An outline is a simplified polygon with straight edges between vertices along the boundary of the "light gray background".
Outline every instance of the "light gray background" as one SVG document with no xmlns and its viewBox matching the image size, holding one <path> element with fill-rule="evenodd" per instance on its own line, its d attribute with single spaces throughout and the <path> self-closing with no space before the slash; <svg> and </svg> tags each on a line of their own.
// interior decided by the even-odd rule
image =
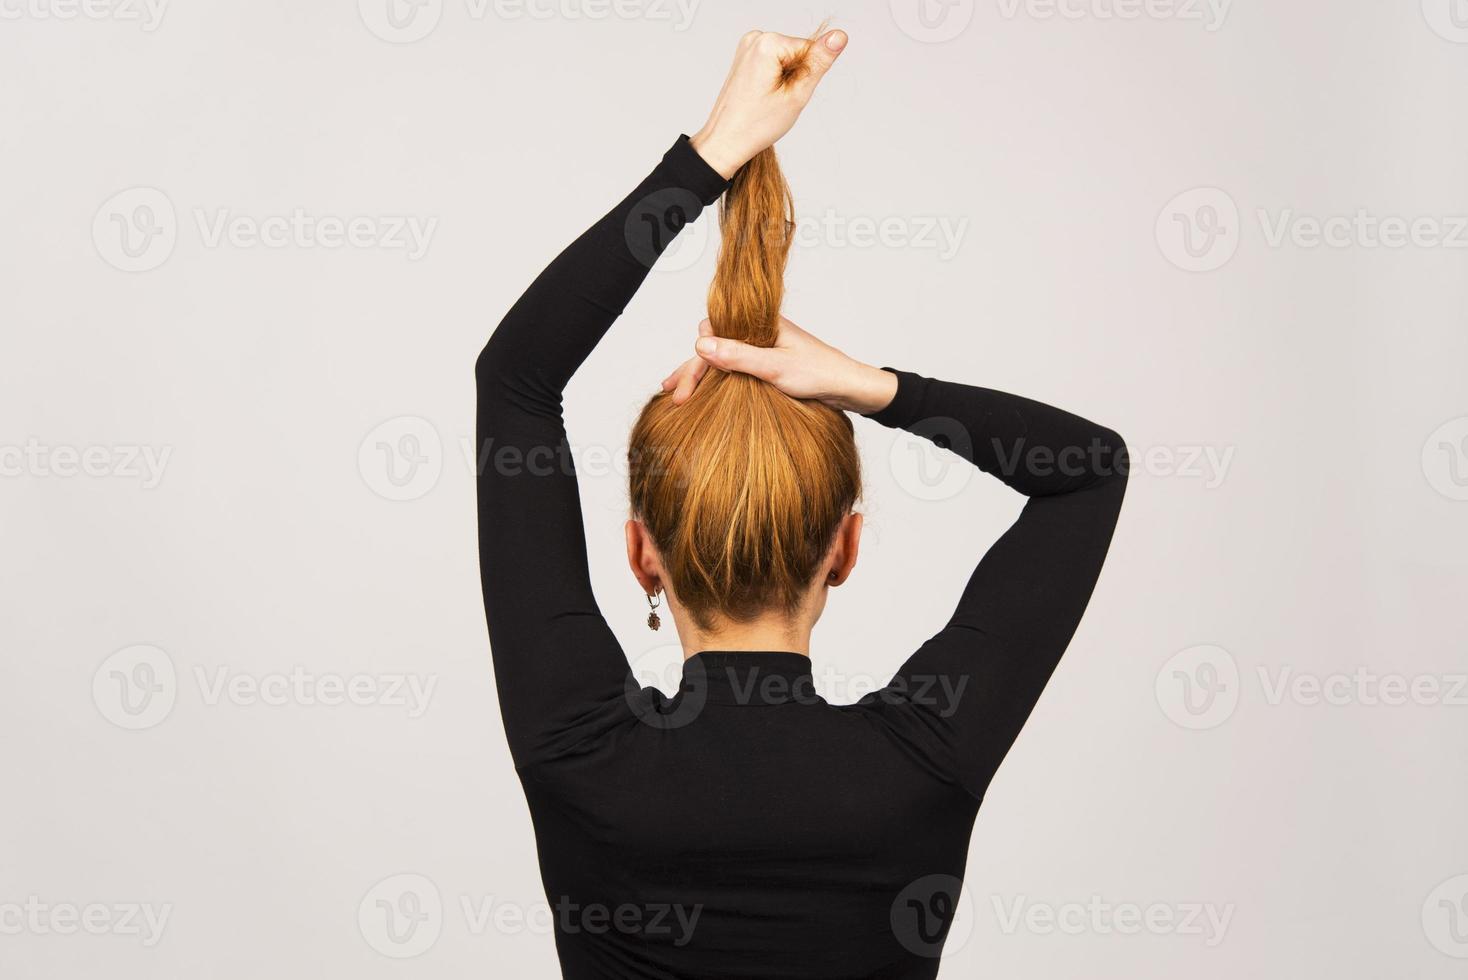
<svg viewBox="0 0 1468 980">
<path fill-rule="evenodd" d="M 972 840 L 968 903 L 945 977 L 1460 977 L 1468 951 L 1463 603 L 1468 485 L 1465 313 L 1468 5 L 1457 0 L 1186 4 L 1020 0 L 870 3 L 668 3 L 432 2 L 392 28 L 383 1 L 176 3 L 154 12 L 116 0 L 4 0 L 0 22 L 0 324 L 4 806 L 0 806 L 0 973 L 9 978 L 555 976 L 528 816 L 503 743 L 480 606 L 474 539 L 471 362 L 497 319 L 544 263 L 704 118 L 738 35 L 751 26 L 800 34 L 831 13 L 853 43 L 781 151 L 806 229 L 791 261 L 788 314 L 861 358 L 1037 396 L 1116 427 L 1138 462 L 1106 572 L 1065 662 L 993 786 Z M 854 700 L 942 623 L 978 555 L 1017 513 L 1018 499 L 990 481 L 920 465 L 900 436 L 860 423 L 869 486 L 863 562 L 816 632 L 816 674 L 833 699 Z M 597 595 L 639 670 L 662 677 L 675 663 L 623 564 L 620 456 L 635 409 L 691 343 L 714 253 L 691 237 L 656 274 L 568 393 Z M 250 243 L 249 226 L 297 210 L 316 219 L 363 219 L 360 244 Z M 399 216 L 435 225 L 421 256 L 379 241 Z M 388 932 L 383 905 L 424 901 L 417 931 Z M 1310 222 L 1360 213 L 1336 245 L 1311 245 Z M 1371 244 L 1382 218 L 1414 228 L 1405 245 Z M 162 231 L 123 254 L 118 219 Z M 358 685 L 359 703 L 322 704 L 320 685 Z M 133 905 L 168 914 L 160 936 L 127 915 Z M 933 247 L 926 226 L 960 229 L 956 249 Z M 416 702 L 391 689 L 407 674 L 426 686 Z"/>
</svg>

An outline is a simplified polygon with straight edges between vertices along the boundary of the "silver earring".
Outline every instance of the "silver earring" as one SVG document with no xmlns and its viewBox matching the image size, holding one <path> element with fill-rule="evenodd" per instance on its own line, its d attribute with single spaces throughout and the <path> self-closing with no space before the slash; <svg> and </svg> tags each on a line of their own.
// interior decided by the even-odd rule
<svg viewBox="0 0 1468 980">
<path fill-rule="evenodd" d="M 646 595 L 650 610 L 647 620 L 647 625 L 651 630 L 656 631 L 660 629 L 661 622 L 660 617 L 656 611 L 659 607 L 661 602 L 660 594 L 655 593 Z"/>
</svg>

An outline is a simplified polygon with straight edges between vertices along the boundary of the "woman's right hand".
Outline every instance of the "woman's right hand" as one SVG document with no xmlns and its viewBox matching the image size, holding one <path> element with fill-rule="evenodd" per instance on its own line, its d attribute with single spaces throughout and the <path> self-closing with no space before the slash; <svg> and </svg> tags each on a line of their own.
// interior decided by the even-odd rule
<svg viewBox="0 0 1468 980">
<path fill-rule="evenodd" d="M 773 144 L 790 130 L 820 81 L 846 45 L 848 37 L 844 31 L 832 30 L 813 40 L 754 30 L 741 37 L 730 72 L 705 125 L 689 140 L 696 151 L 727 180 L 745 163 Z M 785 85 L 780 84 L 786 68 L 808 46 L 807 70 L 795 74 Z"/>
<path fill-rule="evenodd" d="M 881 410 L 891 403 L 897 391 L 897 375 L 858 361 L 822 341 L 782 316 L 775 347 L 757 347 L 735 340 L 714 337 L 707 319 L 700 324 L 695 356 L 663 381 L 663 390 L 673 392 L 674 404 L 682 404 L 690 397 L 709 366 L 722 370 L 748 374 L 766 381 L 793 398 L 817 400 L 839 410 L 868 414 Z"/>
</svg>

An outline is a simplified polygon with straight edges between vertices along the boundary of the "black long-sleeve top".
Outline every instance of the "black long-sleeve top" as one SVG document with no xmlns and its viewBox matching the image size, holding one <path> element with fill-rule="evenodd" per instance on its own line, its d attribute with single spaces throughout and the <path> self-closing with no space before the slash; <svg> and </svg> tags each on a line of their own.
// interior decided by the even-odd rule
<svg viewBox="0 0 1468 980">
<path fill-rule="evenodd" d="M 781 651 L 705 651 L 688 658 L 678 695 L 637 688 L 620 645 L 597 608 L 590 582 L 577 485 L 562 419 L 562 389 L 625 307 L 673 234 L 727 187 L 683 137 L 632 192 L 553 260 L 507 314 L 477 360 L 478 523 L 483 592 L 502 715 L 513 759 L 529 804 L 562 968 L 566 978 L 914 978 L 935 976 L 980 800 L 1078 626 L 1105 557 L 1125 486 L 1125 448 L 1115 432 L 1030 399 L 899 372 L 896 398 L 871 418 L 883 425 L 945 436 L 946 447 L 1029 498 L 1018 520 L 980 559 L 950 620 L 902 664 L 888 687 L 851 705 L 830 705 L 814 694 L 807 656 Z"/>
</svg>

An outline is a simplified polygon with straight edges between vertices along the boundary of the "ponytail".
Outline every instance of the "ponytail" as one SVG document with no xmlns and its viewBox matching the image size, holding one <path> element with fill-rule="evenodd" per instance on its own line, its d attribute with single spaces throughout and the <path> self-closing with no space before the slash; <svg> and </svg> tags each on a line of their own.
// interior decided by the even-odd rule
<svg viewBox="0 0 1468 980">
<path fill-rule="evenodd" d="M 672 593 L 702 629 L 710 629 L 721 619 L 743 621 L 775 608 L 792 613 L 808 593 L 837 530 L 860 494 L 860 467 L 851 424 L 846 415 L 819 402 L 792 399 L 759 378 L 710 369 L 690 399 L 676 408 L 665 393 L 656 394 L 644 408 L 632 432 L 629 448 L 629 485 L 633 514 L 645 524 L 658 548 Z M 794 225 L 793 199 L 773 149 L 764 149 L 736 172 L 720 204 L 721 246 L 708 297 L 709 320 L 716 336 L 770 348 L 777 340 L 786 266 Z M 805 74 L 811 41 L 784 63 L 778 85 L 782 87 Z"/>
<path fill-rule="evenodd" d="M 715 336 L 737 340 L 759 347 L 775 346 L 784 290 L 784 274 L 794 226 L 794 206 L 790 190 L 772 147 L 763 150 L 737 171 L 720 204 L 721 243 L 715 274 L 708 293 L 708 315 Z"/>
</svg>

